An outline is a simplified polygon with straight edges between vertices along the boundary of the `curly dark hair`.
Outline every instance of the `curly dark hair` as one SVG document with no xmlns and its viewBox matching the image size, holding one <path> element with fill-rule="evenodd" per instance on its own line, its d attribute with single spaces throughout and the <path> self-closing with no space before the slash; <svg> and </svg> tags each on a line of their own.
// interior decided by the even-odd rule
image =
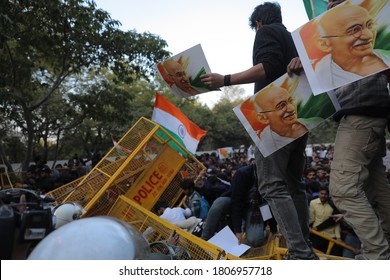
<svg viewBox="0 0 390 280">
<path fill-rule="evenodd" d="M 265 25 L 273 23 L 282 23 L 282 19 L 281 10 L 280 4 L 276 2 L 266 2 L 262 4 L 257 6 L 256 6 L 252 14 L 249 19 L 249 24 L 251 28 L 255 30 L 256 28 L 256 21 L 262 23 L 262 25 Z"/>
</svg>

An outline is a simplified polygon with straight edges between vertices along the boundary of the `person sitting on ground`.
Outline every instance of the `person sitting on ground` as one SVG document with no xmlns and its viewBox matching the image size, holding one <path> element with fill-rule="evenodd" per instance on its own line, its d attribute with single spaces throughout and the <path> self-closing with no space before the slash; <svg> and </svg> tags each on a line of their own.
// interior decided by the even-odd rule
<svg viewBox="0 0 390 280">
<path fill-rule="evenodd" d="M 318 198 L 311 201 L 309 209 L 310 216 L 310 220 L 309 224 L 312 224 L 312 228 L 319 231 L 324 234 L 334 239 L 341 241 L 341 233 L 339 224 L 335 224 L 321 230 L 318 230 L 317 226 L 321 224 L 329 218 L 333 213 L 333 208 L 329 202 L 329 191 L 328 187 L 321 186 L 318 194 Z M 329 241 L 315 234 L 311 234 L 310 238 L 313 244 L 313 247 L 323 252 L 326 252 L 328 247 Z M 338 246 L 334 246 L 330 254 L 341 256 L 341 248 Z"/>
<path fill-rule="evenodd" d="M 46 166 L 37 171 L 38 176 L 36 180 L 36 185 L 38 190 L 42 191 L 44 193 L 54 190 L 55 186 L 54 183 L 55 179 L 52 177 L 51 172 L 52 172 L 50 168 Z"/>
<path fill-rule="evenodd" d="M 211 238 L 216 232 L 224 226 L 221 222 L 229 223 L 225 218 L 228 213 L 231 217 L 231 226 L 240 244 L 243 240 L 243 233 L 246 232 L 246 239 L 249 245 L 255 247 L 261 246 L 265 239 L 264 227 L 264 223 L 259 209 L 262 199 L 257 189 L 257 177 L 255 172 L 256 168 L 254 164 L 253 164 L 239 168 L 232 179 L 231 189 L 215 200 L 210 209 L 208 217 L 201 238 L 207 240 Z"/>
<path fill-rule="evenodd" d="M 191 233 L 195 229 L 199 222 L 199 219 L 191 215 L 191 210 L 188 208 L 175 207 L 171 208 L 168 205 L 165 201 L 158 201 L 154 208 L 156 213 L 163 219 Z"/>
<path fill-rule="evenodd" d="M 180 186 L 183 191 L 183 192 L 187 197 L 185 201 L 184 202 L 184 207 L 189 209 L 191 212 L 190 216 L 191 215 L 200 218 L 201 204 L 200 199 L 201 201 L 201 196 L 198 191 L 195 190 L 195 183 L 193 179 L 189 178 L 185 179 L 184 179 Z"/>
<path fill-rule="evenodd" d="M 352 251 L 346 248 L 342 248 L 342 257 L 354 259 L 356 256 L 361 255 L 360 249 L 361 247 L 361 243 L 359 239 L 353 229 L 344 219 L 344 217 L 336 207 L 330 198 L 329 203 L 333 209 L 333 214 L 326 220 L 322 223 L 316 226 L 317 231 L 321 231 L 334 225 L 338 223 L 340 224 L 341 234 L 341 238 L 344 243 L 354 248 Z"/>
<path fill-rule="evenodd" d="M 36 189 L 36 179 L 35 168 L 36 167 L 32 168 L 31 167 L 26 171 L 25 176 L 23 183 L 23 185 L 25 188 Z"/>
</svg>

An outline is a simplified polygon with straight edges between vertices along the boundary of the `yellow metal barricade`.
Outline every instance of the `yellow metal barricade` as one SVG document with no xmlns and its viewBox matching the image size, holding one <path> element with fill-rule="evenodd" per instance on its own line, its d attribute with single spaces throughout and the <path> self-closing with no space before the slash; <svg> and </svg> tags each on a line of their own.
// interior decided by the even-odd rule
<svg viewBox="0 0 390 280">
<path fill-rule="evenodd" d="M 47 194 L 57 199 L 57 203 L 77 202 L 86 209 L 86 214 L 82 217 L 101 215 L 106 215 L 113 204 L 120 195 L 124 195 L 136 201 L 145 208 L 150 210 L 158 199 L 162 199 L 172 206 L 178 202 L 182 194 L 180 184 L 183 178 L 181 174 L 185 173 L 192 177 L 196 177 L 205 167 L 163 128 L 154 122 L 142 117 L 137 122 L 118 142 L 87 175 Z"/>
<path fill-rule="evenodd" d="M 280 235 L 273 235 L 268 228 L 267 230 L 267 238 L 262 246 L 249 248 L 249 250 L 239 257 L 230 254 L 226 254 L 225 257 L 226 260 L 282 260 L 286 258 L 288 251 L 286 247 L 284 238 Z M 244 242 L 245 244 L 245 239 Z"/>
<path fill-rule="evenodd" d="M 48 195 L 56 199 L 56 205 L 65 202 L 65 198 L 77 188 L 80 187 L 84 186 L 79 184 L 84 178 L 85 176 L 82 177 L 78 178 L 75 180 L 61 186 L 47 193 L 47 195 Z"/>
<path fill-rule="evenodd" d="M 12 187 L 12 182 L 10 178 L 9 173 L 6 173 L 4 169 L 4 173 L 2 172 L 0 172 L 0 187 L 3 189 L 7 189 Z"/>
<path fill-rule="evenodd" d="M 332 238 L 323 233 L 313 229 L 309 229 L 311 233 L 321 237 L 322 238 L 329 241 L 328 247 L 326 252 L 322 252 L 318 250 L 316 250 L 318 255 L 320 255 L 324 258 L 331 259 L 350 259 L 337 256 L 331 255 L 330 254 L 332 250 L 335 245 L 349 250 L 353 252 L 359 251 L 359 249 L 353 247 L 341 241 Z"/>
<path fill-rule="evenodd" d="M 159 217 L 132 200 L 124 196 L 119 196 L 116 202 L 108 213 L 108 215 L 118 218 L 130 224 L 143 234 L 150 244 L 169 243 L 176 236 L 178 236 L 177 240 L 174 244 L 175 248 L 180 248 L 187 253 L 181 255 L 183 259 L 208 260 L 218 260 L 223 258 L 224 252 L 222 249 L 164 220 Z"/>
<path fill-rule="evenodd" d="M 1 169 L 0 167 L 0 189 L 4 189 L 15 188 L 21 187 L 23 183 L 22 183 L 24 178 L 25 172 L 8 172 L 4 169 Z"/>
<path fill-rule="evenodd" d="M 57 189 L 47 194 L 56 199 L 58 204 L 68 202 L 77 202 L 85 208 L 86 212 L 82 217 L 102 215 L 108 215 L 116 217 L 136 227 L 147 239 L 154 249 L 159 250 L 174 249 L 180 259 L 218 260 L 223 259 L 231 260 L 236 259 L 268 259 L 281 260 L 286 258 L 288 250 L 283 237 L 272 237 L 270 233 L 267 242 L 259 248 L 252 248 L 240 257 L 227 254 L 220 248 L 185 231 L 155 215 L 150 211 L 158 200 L 163 200 L 171 206 L 177 206 L 183 198 L 182 191 L 180 187 L 184 175 L 195 178 L 205 167 L 164 129 L 157 124 L 145 118 L 141 118 L 118 142 L 87 175 Z M 319 254 L 322 259 L 344 259 L 339 257 L 323 254 Z M 172 238 L 179 236 L 178 240 L 172 245 Z M 339 244 L 332 240 L 329 251 L 334 244 Z M 172 246 L 163 247 L 167 244 Z"/>
</svg>

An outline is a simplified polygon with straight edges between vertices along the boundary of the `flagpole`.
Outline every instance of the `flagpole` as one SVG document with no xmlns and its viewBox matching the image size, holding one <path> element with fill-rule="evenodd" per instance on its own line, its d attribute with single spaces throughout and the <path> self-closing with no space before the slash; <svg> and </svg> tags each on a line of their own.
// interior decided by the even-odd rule
<svg viewBox="0 0 390 280">
<path fill-rule="evenodd" d="M 9 168 L 6 168 L 5 173 L 8 180 L 8 182 L 10 185 L 11 189 L 13 189 L 13 185 L 11 180 L 9 176 L 8 169 Z M 1 156 L 4 167 L 5 165 L 6 167 L 5 162 L 3 156 Z"/>
<path fill-rule="evenodd" d="M 310 0 L 310 3 L 312 11 L 312 18 L 315 18 L 316 16 L 315 9 L 314 5 L 313 0 Z"/>
</svg>

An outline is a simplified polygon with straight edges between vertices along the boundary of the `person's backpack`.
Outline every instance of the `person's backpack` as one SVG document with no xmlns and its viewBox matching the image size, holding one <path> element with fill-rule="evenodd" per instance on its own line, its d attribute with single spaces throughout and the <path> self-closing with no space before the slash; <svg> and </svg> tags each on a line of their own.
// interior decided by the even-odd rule
<svg viewBox="0 0 390 280">
<path fill-rule="evenodd" d="M 199 218 L 202 218 L 200 219 L 205 220 L 207 217 L 209 210 L 210 206 L 208 202 L 204 196 L 201 196 L 200 203 L 200 214 Z"/>
</svg>

